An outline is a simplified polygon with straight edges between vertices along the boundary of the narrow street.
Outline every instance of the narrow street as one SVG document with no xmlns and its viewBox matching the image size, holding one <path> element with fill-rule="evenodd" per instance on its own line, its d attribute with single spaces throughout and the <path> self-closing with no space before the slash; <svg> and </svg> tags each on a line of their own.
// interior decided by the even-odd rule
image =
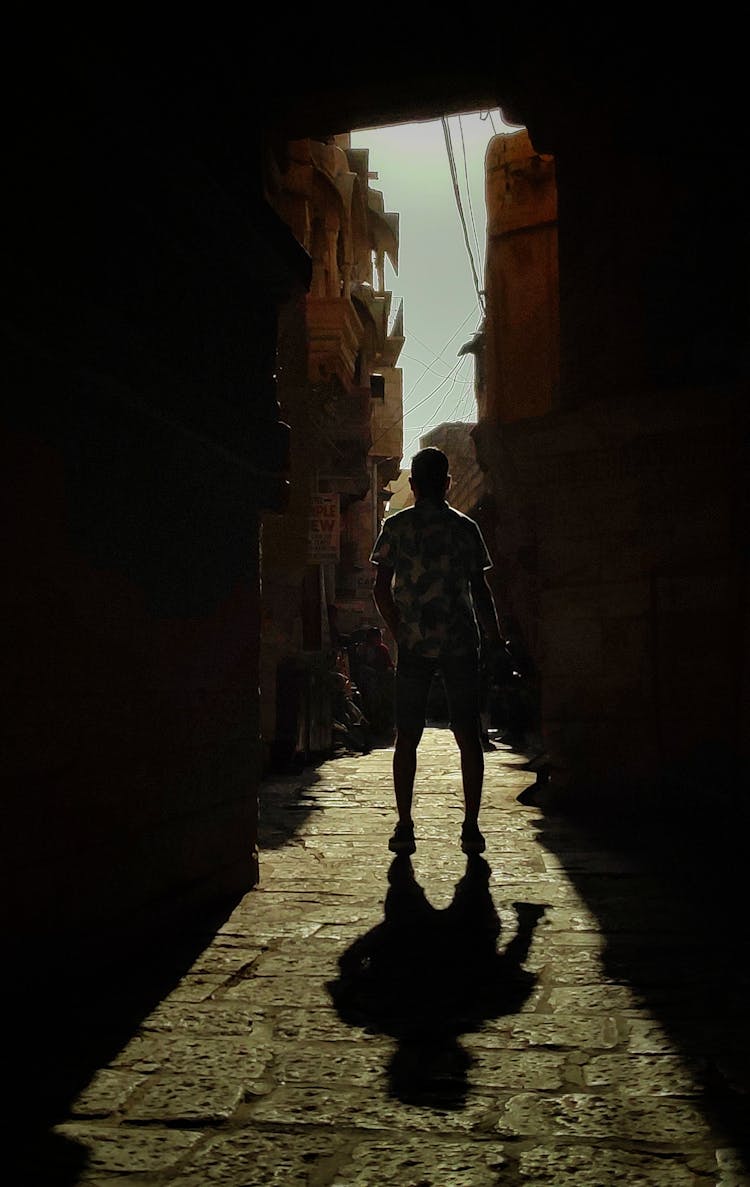
<svg viewBox="0 0 750 1187">
<path fill-rule="evenodd" d="M 421 744 L 415 804 L 417 853 L 393 860 L 386 843 L 393 825 L 390 748 L 336 759 L 263 785 L 259 887 L 240 902 L 177 982 L 93 1076 L 53 1132 L 61 1152 L 86 1148 L 89 1163 L 65 1182 L 193 1187 L 292 1187 L 452 1187 L 626 1185 L 641 1187 L 735 1187 L 750 1182 L 741 1147 L 747 1143 L 748 1057 L 746 930 L 732 934 L 731 885 L 724 886 L 724 908 L 673 860 L 665 864 L 606 849 L 590 835 L 515 798 L 534 781 L 522 755 L 499 743 L 487 753 L 483 815 L 487 854 L 466 862 L 457 842 L 462 817 L 457 753 L 449 731 L 431 727 Z"/>
</svg>

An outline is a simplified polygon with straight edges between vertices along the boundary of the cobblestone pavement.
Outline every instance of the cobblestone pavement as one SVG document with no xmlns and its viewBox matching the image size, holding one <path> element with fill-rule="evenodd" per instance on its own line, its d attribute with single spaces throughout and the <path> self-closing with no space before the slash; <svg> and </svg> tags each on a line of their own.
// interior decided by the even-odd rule
<svg viewBox="0 0 750 1187">
<path fill-rule="evenodd" d="M 240 902 L 180 979 L 98 1068 L 55 1127 L 55 1140 L 86 1155 L 69 1181 L 103 1186 L 177 1184 L 181 1187 L 292 1187 L 464 1187 L 626 1185 L 633 1187 L 737 1186 L 747 1183 L 748 1070 L 747 975 L 739 958 L 745 939 L 721 924 L 732 888 L 710 894 L 697 888 L 700 871 L 682 878 L 678 861 L 653 862 L 612 847 L 516 798 L 533 780 L 521 754 L 501 745 L 487 754 L 482 822 L 488 845 L 484 858 L 465 859 L 457 842 L 462 815 L 457 755 L 450 732 L 432 727 L 422 741 L 415 802 L 418 848 L 413 858 L 391 858 L 386 843 L 394 822 L 389 749 L 340 758 L 264 785 L 260 885 Z"/>
</svg>

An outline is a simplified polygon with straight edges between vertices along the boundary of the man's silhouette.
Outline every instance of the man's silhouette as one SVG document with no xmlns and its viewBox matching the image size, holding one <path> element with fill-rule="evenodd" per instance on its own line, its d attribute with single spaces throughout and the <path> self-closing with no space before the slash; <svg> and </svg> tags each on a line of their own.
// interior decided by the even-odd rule
<svg viewBox="0 0 750 1187">
<path fill-rule="evenodd" d="M 480 717 L 480 626 L 487 646 L 496 647 L 501 643 L 496 608 L 484 573 L 492 564 L 479 528 L 473 520 L 450 507 L 446 499 L 450 485 L 449 462 L 443 451 L 430 446 L 413 457 L 410 480 L 416 504 L 385 519 L 370 559 L 378 568 L 373 590 L 374 602 L 398 645 L 396 680 L 396 737 L 393 772 L 398 821 L 388 846 L 393 852 L 412 853 L 415 849 L 412 804 L 418 745 L 424 728 L 427 702 L 433 675 L 442 676 L 450 708 L 451 726 L 460 751 L 465 810 L 461 841 L 464 853 L 481 853 L 486 845 L 478 825 L 484 767 Z"/>
</svg>

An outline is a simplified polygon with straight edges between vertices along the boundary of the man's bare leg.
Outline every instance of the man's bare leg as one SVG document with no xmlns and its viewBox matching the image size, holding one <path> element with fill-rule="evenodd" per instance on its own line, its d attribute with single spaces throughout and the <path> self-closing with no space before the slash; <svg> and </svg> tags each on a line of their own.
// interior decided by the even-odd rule
<svg viewBox="0 0 750 1187">
<path fill-rule="evenodd" d="M 463 789 L 465 805 L 465 818 L 468 822 L 476 823 L 478 819 L 483 788 L 484 756 L 479 728 L 459 726 L 453 730 L 460 752 Z"/>
<path fill-rule="evenodd" d="M 413 792 L 417 760 L 417 749 L 423 731 L 407 732 L 399 730 L 396 738 L 393 761 L 393 771 L 394 789 L 399 822 L 405 824 L 412 824 L 412 810 Z"/>
</svg>

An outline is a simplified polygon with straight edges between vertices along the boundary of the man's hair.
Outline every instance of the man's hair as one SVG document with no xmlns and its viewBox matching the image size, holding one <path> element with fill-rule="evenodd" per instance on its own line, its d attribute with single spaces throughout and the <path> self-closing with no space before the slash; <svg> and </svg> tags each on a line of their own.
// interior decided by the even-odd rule
<svg viewBox="0 0 750 1187">
<path fill-rule="evenodd" d="M 420 494 L 427 497 L 442 498 L 445 494 L 449 471 L 449 462 L 445 452 L 435 447 L 431 446 L 423 449 L 413 456 L 411 466 L 411 477 Z"/>
</svg>

